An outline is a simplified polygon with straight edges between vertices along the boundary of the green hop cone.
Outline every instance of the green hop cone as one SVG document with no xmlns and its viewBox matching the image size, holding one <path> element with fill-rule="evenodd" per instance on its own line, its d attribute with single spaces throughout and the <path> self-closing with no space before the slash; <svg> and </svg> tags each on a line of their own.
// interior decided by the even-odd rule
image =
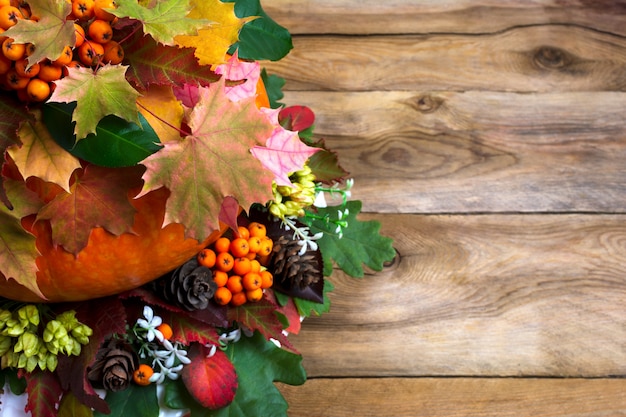
<svg viewBox="0 0 626 417">
<path fill-rule="evenodd" d="M 79 325 L 75 327 L 71 330 L 71 335 L 82 345 L 87 345 L 89 342 L 89 338 L 93 333 L 91 328 L 79 322 Z"/>
<path fill-rule="evenodd" d="M 36 327 L 40 324 L 40 318 L 39 311 L 36 306 L 37 305 L 29 304 L 24 306 L 17 310 L 17 315 L 20 321 L 25 321 L 31 324 Z"/>
<path fill-rule="evenodd" d="M 12 317 L 12 318 L 6 321 L 6 325 L 1 334 L 8 336 L 17 337 L 23 333 L 24 333 L 29 324 L 28 320 L 19 320 Z"/>
<path fill-rule="evenodd" d="M 19 336 L 13 350 L 15 353 L 21 352 L 28 358 L 33 357 L 39 353 L 40 348 L 42 344 L 42 341 L 39 336 L 31 332 L 25 332 Z"/>
<path fill-rule="evenodd" d="M 7 336 L 0 336 L 0 356 L 1 356 L 5 354 L 10 351 L 12 346 L 13 340 L 11 337 Z"/>
<path fill-rule="evenodd" d="M 80 325 L 80 322 L 75 318 L 76 311 L 70 310 L 57 315 L 56 320 L 59 321 L 68 332 Z"/>
<path fill-rule="evenodd" d="M 12 313 L 8 310 L 0 309 L 0 331 L 2 331 L 6 326 L 7 321 L 12 318 Z"/>
</svg>

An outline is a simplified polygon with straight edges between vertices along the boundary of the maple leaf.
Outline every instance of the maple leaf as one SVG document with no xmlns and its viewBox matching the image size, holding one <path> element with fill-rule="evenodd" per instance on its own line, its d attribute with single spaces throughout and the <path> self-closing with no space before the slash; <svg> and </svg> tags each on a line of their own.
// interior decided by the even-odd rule
<svg viewBox="0 0 626 417">
<path fill-rule="evenodd" d="M 83 404 L 79 402 L 75 395 L 70 392 L 65 392 L 61 401 L 59 408 L 57 417 L 93 417 L 93 412 L 90 408 Z"/>
<path fill-rule="evenodd" d="M 34 371 L 25 374 L 27 385 L 26 391 L 28 395 L 27 403 L 24 412 L 30 412 L 32 416 L 44 417 L 57 417 L 57 410 L 56 408 L 60 401 L 62 390 L 58 379 L 52 372 Z"/>
<path fill-rule="evenodd" d="M 22 142 L 22 147 L 12 146 L 7 151 L 14 161 L 23 177 L 27 178 L 33 176 L 58 185 L 68 192 L 70 176 L 75 169 L 80 168 L 80 162 L 73 156 L 56 143 L 45 125 L 41 122 L 41 114 L 40 110 L 33 110 L 36 120 L 23 123 L 19 131 L 19 136 Z"/>
<path fill-rule="evenodd" d="M 234 12 L 234 4 L 230 3 L 223 3 L 218 0 L 192 0 L 192 10 L 187 17 L 192 18 L 204 18 L 209 19 L 212 23 L 210 27 L 198 30 L 198 34 L 194 36 L 184 35 L 175 36 L 175 41 L 179 46 L 196 48 L 195 55 L 198 59 L 201 65 L 219 64 L 224 62 L 226 54 L 230 46 L 237 41 L 239 32 L 245 23 L 251 18 L 239 19 Z"/>
<path fill-rule="evenodd" d="M 173 333 L 171 341 L 178 341 L 185 345 L 189 346 L 193 342 L 197 342 L 204 345 L 209 344 L 219 344 L 219 335 L 215 327 L 195 319 L 190 315 L 183 312 L 179 313 L 170 311 L 159 311 L 158 314 L 162 319 L 172 327 Z"/>
<path fill-rule="evenodd" d="M 222 75 L 229 80 L 241 80 L 245 82 L 232 86 L 227 86 L 225 89 L 227 95 L 232 101 L 236 101 L 255 96 L 258 81 L 260 77 L 260 64 L 258 61 L 250 62 L 240 61 L 236 52 L 225 64 L 218 65 L 215 69 L 215 73 Z"/>
<path fill-rule="evenodd" d="M 72 119 L 76 124 L 75 133 L 77 140 L 81 140 L 91 133 L 96 133 L 96 126 L 103 117 L 112 114 L 140 125 L 135 100 L 140 94 L 132 88 L 125 78 L 127 66 L 119 65 L 105 65 L 95 72 L 89 68 L 80 67 L 68 69 L 68 75 L 60 80 L 55 81 L 56 88 L 48 101 L 64 103 L 77 102 Z"/>
<path fill-rule="evenodd" d="M 155 40 L 148 36 L 144 36 L 142 31 L 138 30 L 127 34 L 128 38 L 124 45 L 126 59 L 130 66 L 126 78 L 134 85 L 143 90 L 147 89 L 152 84 L 181 86 L 188 84 L 206 86 L 216 81 L 220 78 L 209 66 L 200 65 L 194 54 L 194 48 L 180 48 L 158 44 Z"/>
<path fill-rule="evenodd" d="M 270 290 L 266 290 L 265 293 L 266 298 L 271 302 L 277 304 L 276 312 L 284 315 L 290 325 L 284 330 L 292 334 L 298 334 L 301 328 L 301 322 L 300 315 L 296 306 L 293 298 L 286 296 L 286 301 L 283 303 L 279 303 L 275 291 Z"/>
<path fill-rule="evenodd" d="M 137 0 L 116 0 L 117 8 L 108 11 L 118 17 L 127 17 L 138 20 L 142 23 L 145 33 L 148 34 L 158 42 L 168 45 L 174 45 L 174 36 L 179 35 L 196 35 L 199 29 L 207 26 L 211 23 L 210 20 L 199 18 L 192 18 L 187 15 L 191 8 L 189 0 L 162 0 L 158 1 L 150 8 L 142 6 Z"/>
<path fill-rule="evenodd" d="M 303 143 L 298 136 L 297 132 L 289 131 L 280 126 L 277 126 L 264 147 L 256 146 L 251 150 L 252 154 L 269 170 L 275 175 L 275 180 L 278 185 L 284 185 L 291 186 L 292 182 L 288 178 L 290 174 L 301 169 L 309 158 L 315 153 L 319 151 L 319 148 L 313 148 Z M 279 110 L 263 109 L 271 119 L 276 119 Z"/>
<path fill-rule="evenodd" d="M 14 207 L 12 211 L 0 204 L 0 268 L 2 273 L 7 279 L 12 278 L 42 298 L 46 298 L 38 287 L 36 279 L 37 266 L 35 261 L 39 253 L 35 244 L 35 237 L 24 230 L 21 224 L 21 218 L 37 212 L 43 204 L 35 193 L 27 189 L 23 181 L 6 180 L 4 184 L 8 196 Z"/>
<path fill-rule="evenodd" d="M 110 169 L 89 164 L 85 169 L 82 176 L 76 175 L 76 179 L 70 189 L 70 193 L 61 193 L 41 209 L 38 214 L 37 219 L 49 219 L 51 224 L 53 241 L 61 245 L 68 251 L 76 254 L 87 245 L 91 229 L 99 226 L 116 235 L 131 231 L 134 220 L 135 209 L 128 199 L 128 191 L 140 185 L 139 181 L 135 175 L 130 174 L 141 167 L 133 167 Z"/>
<path fill-rule="evenodd" d="M 233 321 L 235 321 L 252 330 L 258 330 L 267 340 L 274 339 L 280 342 L 283 348 L 295 353 L 297 353 L 295 348 L 283 332 L 283 326 L 275 313 L 278 307 L 276 303 L 271 301 L 265 296 L 260 301 L 253 303 L 247 303 L 229 310 L 229 318 Z"/>
<path fill-rule="evenodd" d="M 46 58 L 54 61 L 60 57 L 66 45 L 75 45 L 75 30 L 73 20 L 67 18 L 71 10 L 71 3 L 66 1 L 50 0 L 27 0 L 33 14 L 39 17 L 38 21 L 27 19 L 19 19 L 17 24 L 5 31 L 3 36 L 11 37 L 17 43 L 32 43 L 35 47 L 34 51 L 28 58 L 29 66 Z"/>
<path fill-rule="evenodd" d="M 235 396 L 237 388 L 237 376 L 233 364 L 222 350 L 216 350 L 213 355 L 209 355 L 209 348 L 203 345 L 193 344 L 190 349 L 188 357 L 192 361 L 193 365 L 183 367 L 181 374 L 182 379 L 188 391 L 200 405 L 209 409 L 213 410 L 221 408 L 230 404 Z"/>
<path fill-rule="evenodd" d="M 186 227 L 188 237 L 203 239 L 219 227 L 218 218 L 223 198 L 231 195 L 245 208 L 256 202 L 265 202 L 272 198 L 271 186 L 272 176 L 250 153 L 250 148 L 263 143 L 273 129 L 267 118 L 256 109 L 253 99 L 244 100 L 234 103 L 225 96 L 223 80 L 199 91 L 199 101 L 190 113 L 188 124 L 193 133 L 180 141 L 165 143 L 163 149 L 141 161 L 147 168 L 143 176 L 144 186 L 139 196 L 165 185 L 172 193 L 167 201 L 164 225 L 171 223 L 183 223 Z"/>
<path fill-rule="evenodd" d="M 162 143 L 180 139 L 180 132 L 172 127 L 180 127 L 183 119 L 183 108 L 179 100 L 175 97 L 171 86 L 154 86 L 147 90 L 145 94 L 137 99 L 138 110 L 146 119 L 155 132 Z"/>
<path fill-rule="evenodd" d="M 6 94 L 2 94 L 0 100 L 0 112 L 3 116 L 0 120 L 0 156 L 2 159 L 1 165 L 4 166 L 4 160 L 5 152 L 10 146 L 22 144 L 17 134 L 20 124 L 26 120 L 33 120 L 31 115 L 26 107 L 25 103 L 19 101 L 14 95 Z M 0 200 L 6 207 L 11 208 L 12 206 L 6 194 L 6 191 L 3 186 L 4 177 L 0 176 Z"/>
</svg>

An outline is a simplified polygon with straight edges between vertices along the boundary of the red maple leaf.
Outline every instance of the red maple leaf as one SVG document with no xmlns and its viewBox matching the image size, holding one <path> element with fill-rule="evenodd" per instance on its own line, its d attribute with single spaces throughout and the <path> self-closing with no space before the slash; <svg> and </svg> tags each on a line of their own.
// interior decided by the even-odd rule
<svg viewBox="0 0 626 417">
<path fill-rule="evenodd" d="M 112 169 L 91 165 L 86 167 L 82 175 L 77 177 L 75 182 L 70 187 L 71 193 L 61 193 L 40 210 L 37 219 L 50 219 L 53 240 L 64 247 L 69 252 L 77 253 L 87 245 L 91 229 L 99 226 L 116 235 L 131 231 L 134 220 L 135 209 L 128 199 L 129 190 L 140 186 L 139 175 L 134 175 L 140 167 L 132 167 Z"/>
<path fill-rule="evenodd" d="M 298 354 L 297 350 L 293 346 L 283 331 L 283 326 L 275 314 L 279 307 L 265 296 L 262 300 L 254 303 L 247 303 L 235 308 L 229 309 L 229 318 L 233 321 L 237 322 L 252 330 L 258 330 L 267 340 L 274 339 L 278 341 L 284 349 L 292 352 Z"/>
<path fill-rule="evenodd" d="M 273 177 L 250 152 L 251 147 L 264 144 L 274 128 L 270 122 L 256 107 L 252 98 L 233 103 L 224 94 L 224 80 L 199 89 L 199 101 L 191 111 L 188 122 L 191 133 L 182 140 L 164 143 L 164 148 L 142 161 L 147 169 L 143 177 L 145 184 L 139 196 L 164 186 L 170 190 L 171 194 L 167 201 L 164 225 L 171 223 L 185 224 L 188 237 L 203 239 L 219 227 L 218 219 L 222 202 L 226 196 L 233 196 L 242 207 L 248 207 L 256 202 L 266 202 L 272 198 L 271 184 Z"/>
<path fill-rule="evenodd" d="M 209 348 L 202 345 L 194 344 L 189 351 L 189 357 L 194 365 L 185 366 L 182 371 L 182 379 L 190 394 L 204 407 L 214 410 L 225 406 L 231 403 L 234 398 L 238 386 L 236 373 L 234 367 L 225 353 L 218 349 L 213 355 L 209 355 Z"/>
<path fill-rule="evenodd" d="M 27 403 L 25 409 L 25 413 L 30 411 L 33 416 L 44 417 L 57 417 L 57 407 L 60 402 L 62 391 L 58 378 L 53 373 L 40 371 L 36 371 L 25 373 L 24 376 L 27 382 L 26 391 L 28 395 Z"/>
</svg>

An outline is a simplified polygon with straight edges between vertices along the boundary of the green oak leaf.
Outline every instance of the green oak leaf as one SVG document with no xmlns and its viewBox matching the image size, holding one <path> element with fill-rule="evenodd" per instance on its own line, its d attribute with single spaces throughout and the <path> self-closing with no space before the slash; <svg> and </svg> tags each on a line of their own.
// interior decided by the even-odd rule
<svg viewBox="0 0 626 417">
<path fill-rule="evenodd" d="M 20 19 L 16 25 L 5 31 L 2 35 L 13 38 L 16 43 L 32 43 L 35 47 L 34 51 L 28 58 L 30 66 L 46 58 L 53 61 L 59 58 L 66 46 L 75 44 L 75 31 L 73 19 L 66 19 L 71 10 L 71 3 L 66 1 L 50 0 L 27 0 L 34 15 L 39 16 L 39 20 Z"/>
<path fill-rule="evenodd" d="M 339 268 L 349 275 L 355 277 L 360 277 L 364 276 L 363 264 L 376 271 L 382 270 L 384 263 L 393 259 L 396 253 L 392 245 L 392 239 L 379 235 L 380 223 L 376 221 L 359 221 L 356 217 L 360 211 L 362 205 L 360 201 L 348 201 L 346 207 L 350 212 L 341 219 L 349 225 L 343 229 L 343 234 L 341 238 L 335 233 L 336 225 L 330 222 L 305 216 L 301 220 L 309 226 L 312 234 L 323 232 L 323 237 L 317 241 L 323 255 L 324 265 L 324 275 L 331 276 L 334 260 Z M 337 220 L 339 211 L 343 211 L 342 207 L 333 206 L 325 208 L 320 208 L 316 214 L 320 217 L 327 217 L 332 220 Z"/>
<path fill-rule="evenodd" d="M 125 17 L 139 20 L 143 25 L 144 33 L 151 35 L 156 41 L 168 45 L 174 45 L 174 37 L 180 35 L 188 35 L 192 36 L 197 34 L 197 30 L 208 26 L 211 22 L 205 19 L 194 19 L 186 17 L 191 9 L 189 0 L 163 0 L 159 1 L 151 8 L 145 7 L 138 3 L 137 0 L 116 0 L 118 7 L 109 12 L 120 18 Z"/>
<path fill-rule="evenodd" d="M 73 113 L 72 121 L 76 122 L 75 133 L 77 140 L 83 139 L 91 133 L 96 133 L 96 127 L 102 118 L 111 114 L 140 125 L 136 103 L 136 99 L 140 94 L 130 86 L 125 77 L 127 66 L 119 65 L 106 65 L 94 72 L 91 68 L 69 68 L 67 76 L 60 80 L 56 81 L 56 88 L 48 102 L 70 103 L 76 101 L 77 105 Z"/>
<path fill-rule="evenodd" d="M 137 417 L 153 417 L 159 415 L 159 406 L 156 391 L 156 384 L 151 384 L 148 386 L 140 386 L 131 383 L 126 389 L 117 392 L 107 391 L 106 400 L 111 410 L 111 414 L 104 414 L 97 411 L 94 412 L 94 417 L 126 417 L 130 416 Z"/>
<path fill-rule="evenodd" d="M 291 297 L 300 315 L 306 317 L 313 315 L 319 316 L 330 311 L 330 299 L 327 295 L 335 288 L 328 278 L 324 280 L 323 295 L 324 302 L 320 303 L 296 297 Z M 281 293 L 277 291 L 274 293 L 279 304 L 283 306 L 287 303 L 290 296 Z"/>
</svg>

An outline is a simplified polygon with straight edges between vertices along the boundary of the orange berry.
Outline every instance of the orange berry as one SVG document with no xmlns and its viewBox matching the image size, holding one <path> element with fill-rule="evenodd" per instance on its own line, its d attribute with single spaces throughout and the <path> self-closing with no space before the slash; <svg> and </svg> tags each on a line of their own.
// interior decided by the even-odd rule
<svg viewBox="0 0 626 417">
<path fill-rule="evenodd" d="M 258 289 L 246 291 L 246 297 L 248 301 L 253 302 L 257 302 L 261 300 L 263 296 L 263 292 L 262 288 L 256 288 Z"/>
<path fill-rule="evenodd" d="M 76 48 L 80 47 L 84 42 L 86 38 L 86 35 L 84 30 L 83 27 L 76 23 L 74 23 L 76 40 L 74 46 Z"/>
<path fill-rule="evenodd" d="M 261 271 L 261 265 L 259 261 L 255 259 L 251 261 L 251 271 L 249 272 L 260 273 Z"/>
<path fill-rule="evenodd" d="M 64 66 L 69 64 L 72 60 L 73 56 L 73 51 L 71 47 L 69 46 L 65 46 L 60 56 L 54 61 L 53 60 L 53 64 L 60 66 Z"/>
<path fill-rule="evenodd" d="M 51 90 L 49 83 L 38 78 L 32 78 L 29 82 L 26 87 L 26 91 L 30 100 L 37 102 L 41 102 L 46 100 L 50 96 Z"/>
<path fill-rule="evenodd" d="M 226 237 L 220 237 L 214 244 L 214 248 L 216 252 L 228 252 L 230 245 L 230 241 L 231 240 Z"/>
<path fill-rule="evenodd" d="M 263 237 L 261 241 L 261 247 L 258 253 L 259 256 L 268 256 L 272 253 L 273 245 L 273 241 L 268 237 Z"/>
<path fill-rule="evenodd" d="M 242 277 L 237 275 L 233 275 L 228 278 L 228 280 L 226 286 L 233 294 L 240 293 L 243 291 Z"/>
<path fill-rule="evenodd" d="M 89 24 L 87 33 L 90 38 L 97 43 L 104 44 L 108 42 L 112 39 L 113 32 L 110 24 L 108 21 L 96 19 Z"/>
<path fill-rule="evenodd" d="M 239 257 L 234 260 L 234 266 L 232 271 L 236 274 L 242 276 L 250 272 L 251 268 L 251 262 L 248 258 L 244 257 Z"/>
<path fill-rule="evenodd" d="M 14 90 L 25 89 L 31 79 L 27 77 L 22 77 L 16 72 L 15 68 L 11 68 L 5 75 L 7 84 L 12 89 Z"/>
<path fill-rule="evenodd" d="M 14 43 L 14 40 L 10 38 L 6 38 L 2 44 L 2 51 L 5 57 L 13 61 L 16 61 L 24 57 L 26 52 L 26 48 L 25 44 Z"/>
<path fill-rule="evenodd" d="M 104 49 L 103 62 L 115 65 L 119 64 L 123 61 L 124 57 L 124 51 L 122 47 L 118 42 L 114 41 L 110 41 L 105 44 Z"/>
<path fill-rule="evenodd" d="M 217 254 L 215 267 L 219 270 L 226 272 L 231 271 L 234 265 L 234 258 L 230 253 L 226 252 L 221 252 Z"/>
<path fill-rule="evenodd" d="M 217 286 L 219 287 L 223 287 L 227 284 L 229 277 L 227 273 L 223 271 L 222 271 L 217 270 L 213 271 L 213 279 Z"/>
<path fill-rule="evenodd" d="M 15 62 L 15 68 L 17 72 L 21 77 L 25 77 L 32 78 L 38 74 L 40 70 L 40 65 L 37 63 L 28 67 L 28 61 L 25 57 Z"/>
<path fill-rule="evenodd" d="M 170 325 L 166 323 L 163 323 L 155 328 L 158 330 L 163 334 L 164 339 L 170 340 L 173 335 L 173 331 Z"/>
<path fill-rule="evenodd" d="M 244 257 L 249 252 L 248 241 L 243 238 L 235 238 L 230 244 L 229 251 L 236 257 Z"/>
<path fill-rule="evenodd" d="M 0 8 L 0 28 L 4 29 L 8 29 L 13 26 L 17 23 L 19 19 L 23 19 L 23 16 L 21 12 L 18 8 L 11 5 L 7 5 Z"/>
<path fill-rule="evenodd" d="M 242 279 L 242 282 L 244 289 L 249 291 L 254 290 L 261 287 L 262 281 L 260 274 L 256 273 L 248 272 L 250 273 L 245 274 Z"/>
<path fill-rule="evenodd" d="M 251 222 L 248 227 L 250 234 L 251 237 L 255 236 L 258 237 L 262 237 L 266 236 L 266 229 L 265 225 L 262 224 L 257 222 Z"/>
<path fill-rule="evenodd" d="M 30 43 L 27 43 L 25 46 L 25 56 L 27 57 L 31 56 L 34 52 L 36 48 L 35 48 L 34 44 Z"/>
<path fill-rule="evenodd" d="M 225 287 L 219 287 L 215 292 L 214 296 L 214 300 L 219 304 L 221 305 L 225 305 L 229 303 L 233 297 L 233 295 L 229 289 Z"/>
<path fill-rule="evenodd" d="M 24 88 L 16 90 L 16 94 L 19 101 L 22 102 L 27 102 L 31 101 L 26 90 L 26 88 Z"/>
<path fill-rule="evenodd" d="M 261 238 L 257 236 L 253 236 L 248 239 L 249 252 L 254 253 L 258 253 L 261 247 Z"/>
<path fill-rule="evenodd" d="M 249 232 L 249 231 L 246 227 L 240 226 L 238 228 L 238 233 L 237 233 L 239 238 L 248 239 L 250 235 Z"/>
<path fill-rule="evenodd" d="M 208 268 L 212 268 L 215 266 L 216 260 L 216 255 L 215 253 L 212 249 L 206 248 L 204 249 L 198 253 L 197 258 L 199 264 Z"/>
<path fill-rule="evenodd" d="M 153 369 L 149 365 L 145 364 L 140 364 L 138 368 L 133 372 L 133 381 L 137 384 L 142 386 L 146 386 L 150 384 L 150 378 L 154 373 Z"/>
<path fill-rule="evenodd" d="M 265 270 L 260 273 L 262 280 L 261 288 L 265 289 L 270 288 L 273 284 L 273 276 L 269 271 Z"/>
<path fill-rule="evenodd" d="M 5 54 L 0 54 L 0 74 L 6 74 L 13 66 L 13 61 L 10 60 L 3 55 Z"/>
<path fill-rule="evenodd" d="M 95 0 L 94 5 L 94 14 L 98 20 L 99 19 L 108 21 L 112 21 L 117 17 L 104 9 L 113 9 L 118 8 L 114 0 Z"/>
<path fill-rule="evenodd" d="M 233 306 L 239 306 L 245 304 L 247 300 L 246 293 L 243 292 L 233 293 L 232 298 L 230 304 Z"/>
<path fill-rule="evenodd" d="M 94 0 L 72 0 L 72 13 L 75 19 L 83 20 L 87 20 L 91 19 L 94 15 Z"/>
<path fill-rule="evenodd" d="M 91 41 L 87 41 L 81 45 L 78 49 L 78 58 L 84 65 L 91 66 L 97 65 L 104 53 L 104 48 L 101 44 Z"/>
<path fill-rule="evenodd" d="M 49 82 L 59 80 L 62 76 L 62 68 L 58 66 L 54 65 L 49 61 L 45 60 L 40 63 L 40 69 L 37 77 L 44 81 Z"/>
</svg>

